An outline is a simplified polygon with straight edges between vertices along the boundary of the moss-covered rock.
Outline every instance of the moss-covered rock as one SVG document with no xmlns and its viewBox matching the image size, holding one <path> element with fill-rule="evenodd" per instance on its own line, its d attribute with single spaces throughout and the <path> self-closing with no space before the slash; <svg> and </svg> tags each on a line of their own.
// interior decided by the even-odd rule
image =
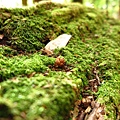
<svg viewBox="0 0 120 120">
<path fill-rule="evenodd" d="M 112 108 L 112 113 L 106 112 L 108 117 L 115 119 L 115 115 L 112 114 L 115 109 L 114 107 L 107 107 L 108 106 L 116 105 L 117 107 L 119 104 L 120 97 L 119 97 L 119 87 L 120 57 L 120 50 L 119 46 L 120 44 L 119 27 L 120 23 L 114 21 L 114 24 L 111 19 L 107 20 L 104 14 L 97 10 L 92 8 L 87 8 L 79 4 L 71 4 L 65 5 L 49 3 L 48 2 L 45 4 L 39 4 L 35 7 L 27 9 L 0 9 L 0 34 L 4 35 L 3 39 L 0 40 L 0 60 L 0 108 L 4 108 L 4 112 L 0 110 L 0 118 L 7 118 L 11 117 L 11 119 L 20 120 L 24 119 L 29 120 L 43 120 L 65 120 L 69 119 L 69 112 L 74 105 L 74 101 L 82 97 L 80 94 L 83 86 L 87 84 L 89 79 L 94 79 L 93 68 L 96 67 L 101 80 L 104 81 L 98 93 L 98 98 L 106 98 L 101 102 L 107 106 L 106 107 L 106 111 Z M 61 49 L 56 49 L 53 56 L 49 57 L 42 54 L 40 50 L 50 41 L 62 33 L 72 34 L 72 38 L 66 47 Z M 57 56 L 62 55 L 66 61 L 65 68 L 55 68 L 54 63 Z M 106 94 L 106 90 L 109 93 L 109 86 L 112 85 L 115 87 L 111 86 L 110 90 L 113 94 Z M 112 101 L 106 101 L 111 99 L 112 97 Z M 118 108 L 118 112 L 120 110 L 119 106 Z M 7 113 L 5 117 L 4 113 Z"/>
</svg>

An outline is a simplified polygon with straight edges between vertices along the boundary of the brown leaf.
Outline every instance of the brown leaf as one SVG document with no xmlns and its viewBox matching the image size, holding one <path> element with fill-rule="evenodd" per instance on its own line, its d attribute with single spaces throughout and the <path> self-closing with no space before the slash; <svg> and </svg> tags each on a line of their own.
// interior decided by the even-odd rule
<svg viewBox="0 0 120 120">
<path fill-rule="evenodd" d="M 104 120 L 104 116 L 102 115 L 97 119 L 100 120 Z"/>
<path fill-rule="evenodd" d="M 3 39 L 4 35 L 2 34 L 0 34 L 0 39 Z"/>
<path fill-rule="evenodd" d="M 83 110 L 78 118 L 78 120 L 84 120 L 85 112 Z"/>
<path fill-rule="evenodd" d="M 75 107 L 73 112 L 73 116 L 74 118 L 78 116 L 79 110 L 77 107 Z"/>
<path fill-rule="evenodd" d="M 85 113 L 89 113 L 91 111 L 91 107 L 89 105 L 85 111 Z"/>
<path fill-rule="evenodd" d="M 11 16 L 10 13 L 2 13 L 3 16 L 10 17 Z"/>
<path fill-rule="evenodd" d="M 100 107 L 100 103 L 96 102 L 95 105 L 96 108 Z"/>
<path fill-rule="evenodd" d="M 91 103 L 91 99 L 87 97 L 86 100 L 87 103 Z"/>
<path fill-rule="evenodd" d="M 25 112 L 21 112 L 21 114 L 20 114 L 23 119 L 27 118 L 26 117 L 26 113 Z"/>
<path fill-rule="evenodd" d="M 81 104 L 81 100 L 77 100 L 75 103 L 75 106 L 77 106 Z"/>
<path fill-rule="evenodd" d="M 48 85 L 43 86 L 43 88 L 49 88 L 53 86 L 50 84 L 46 84 Z"/>
<path fill-rule="evenodd" d="M 18 83 L 19 81 L 20 80 L 15 77 L 14 77 L 10 80 L 14 82 L 14 83 Z"/>
<path fill-rule="evenodd" d="M 92 101 L 91 103 L 91 107 L 94 108 L 95 106 L 95 101 Z"/>
<path fill-rule="evenodd" d="M 54 52 L 48 49 L 41 49 L 43 55 L 44 54 L 48 54 L 46 55 L 51 56 L 53 53 Z"/>
<path fill-rule="evenodd" d="M 86 99 L 84 98 L 82 98 L 82 102 L 83 104 L 86 103 Z"/>
<path fill-rule="evenodd" d="M 82 98 L 82 104 L 84 108 L 86 108 L 90 105 L 91 99 L 90 101 L 86 98 Z"/>
<path fill-rule="evenodd" d="M 104 108 L 100 107 L 97 109 L 97 113 L 102 113 L 103 109 Z"/>
<path fill-rule="evenodd" d="M 77 119 L 73 117 L 72 120 L 77 120 Z"/>
<path fill-rule="evenodd" d="M 97 108 L 94 108 L 88 117 L 88 120 L 96 120 L 96 114 Z"/>
<path fill-rule="evenodd" d="M 27 75 L 28 78 L 33 77 L 36 73 L 37 72 L 32 72 L 32 73 Z"/>
</svg>

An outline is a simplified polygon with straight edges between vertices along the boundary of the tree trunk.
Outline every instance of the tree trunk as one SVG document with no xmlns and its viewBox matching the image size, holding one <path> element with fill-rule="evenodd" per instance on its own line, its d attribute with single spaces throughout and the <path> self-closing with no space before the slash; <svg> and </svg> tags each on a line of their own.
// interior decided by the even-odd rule
<svg viewBox="0 0 120 120">
<path fill-rule="evenodd" d="M 33 2 L 38 2 L 42 0 L 40 0 L 33 0 Z"/>
<path fill-rule="evenodd" d="M 119 9 L 118 16 L 120 20 L 120 0 L 119 1 Z"/>
<path fill-rule="evenodd" d="M 106 13 L 107 17 L 109 13 L 108 11 L 108 8 L 109 0 L 106 0 Z"/>
<path fill-rule="evenodd" d="M 22 0 L 22 4 L 23 6 L 27 6 L 27 0 Z"/>
<path fill-rule="evenodd" d="M 73 2 L 78 2 L 83 3 L 83 0 L 73 0 Z"/>
</svg>

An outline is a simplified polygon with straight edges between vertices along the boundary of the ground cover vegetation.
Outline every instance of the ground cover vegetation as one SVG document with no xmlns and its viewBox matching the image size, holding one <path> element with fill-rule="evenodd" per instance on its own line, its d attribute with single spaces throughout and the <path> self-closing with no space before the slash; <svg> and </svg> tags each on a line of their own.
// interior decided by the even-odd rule
<svg viewBox="0 0 120 120">
<path fill-rule="evenodd" d="M 70 118 L 69 113 L 74 107 L 74 102 L 79 99 L 82 99 L 81 92 L 84 86 L 88 84 L 89 80 L 96 78 L 92 70 L 96 68 L 100 79 L 101 85 L 97 93 L 94 93 L 99 102 L 105 106 L 105 119 L 117 119 L 118 115 L 120 112 L 120 95 L 119 97 L 120 89 L 120 80 L 119 82 L 120 74 L 120 32 L 119 28 L 120 24 L 119 22 L 113 19 L 109 18 L 103 13 L 93 8 L 87 8 L 80 4 L 74 3 L 67 5 L 56 4 L 51 3 L 39 4 L 35 7 L 27 9 L 10 9 L 0 8 L 0 32 L 1 36 L 0 43 L 0 118 L 7 118 L 11 119 L 20 120 L 24 119 L 28 120 L 61 120 Z M 55 38 L 59 35 L 64 33 L 71 34 L 72 37 L 68 44 L 65 48 L 60 49 L 56 49 L 52 56 L 48 56 L 43 54 L 41 49 L 51 40 Z M 65 67 L 58 68 L 54 67 L 55 61 L 58 56 L 64 57 L 65 61 Z"/>
</svg>

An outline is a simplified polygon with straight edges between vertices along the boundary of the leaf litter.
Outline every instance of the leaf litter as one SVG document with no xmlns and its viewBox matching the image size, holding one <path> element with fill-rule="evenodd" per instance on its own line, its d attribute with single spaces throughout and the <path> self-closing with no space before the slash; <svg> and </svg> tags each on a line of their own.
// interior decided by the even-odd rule
<svg viewBox="0 0 120 120">
<path fill-rule="evenodd" d="M 98 90 L 99 85 L 100 87 L 101 82 L 97 72 L 96 67 L 94 67 L 93 74 L 95 75 L 95 79 L 89 80 L 89 81 L 88 85 L 84 87 L 82 92 L 81 95 L 82 93 L 82 98 L 81 100 L 77 100 L 75 103 L 75 107 L 73 111 L 71 112 L 72 116 L 72 120 L 104 120 L 105 110 L 104 111 L 104 106 L 102 105 L 98 102 L 97 102 L 95 94 Z"/>
</svg>

